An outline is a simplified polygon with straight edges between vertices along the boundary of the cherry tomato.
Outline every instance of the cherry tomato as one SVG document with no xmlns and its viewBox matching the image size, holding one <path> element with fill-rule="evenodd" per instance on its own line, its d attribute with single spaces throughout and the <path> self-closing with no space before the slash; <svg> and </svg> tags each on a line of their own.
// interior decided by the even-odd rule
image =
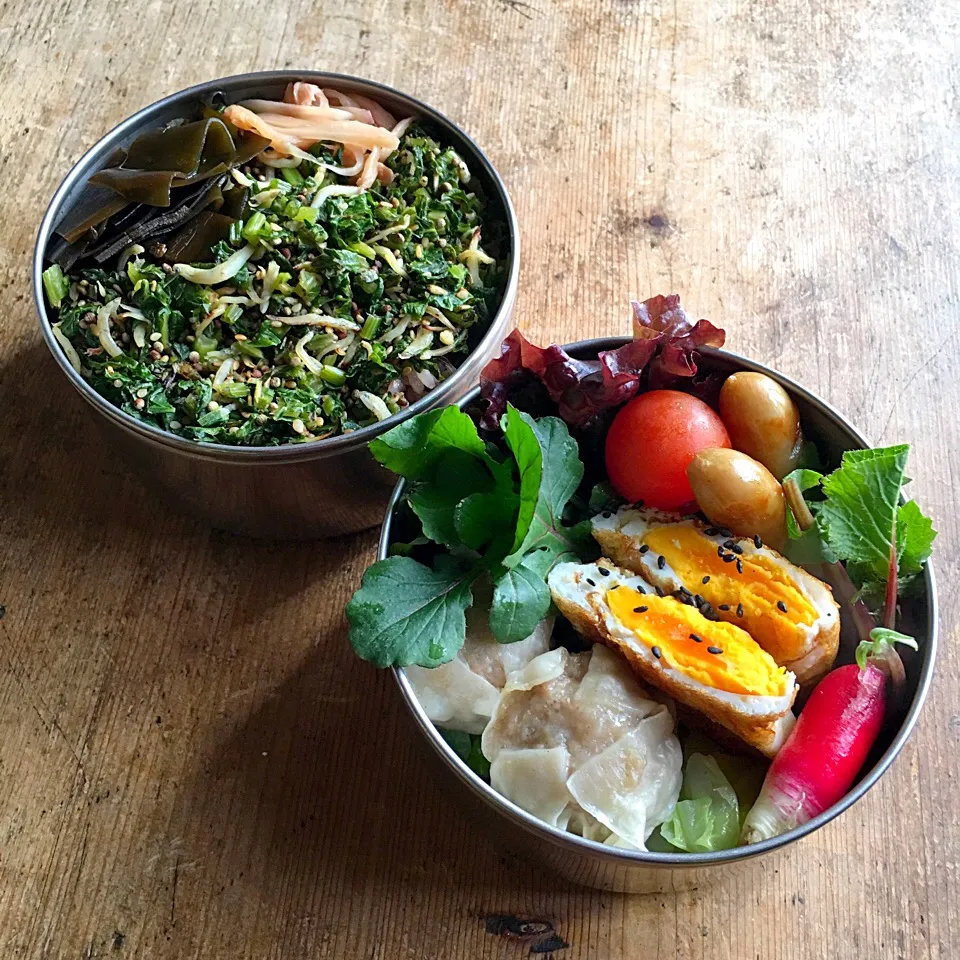
<svg viewBox="0 0 960 960">
<path fill-rule="evenodd" d="M 605 459 L 609 479 L 619 494 L 631 502 L 643 501 L 644 505 L 664 510 L 674 510 L 695 500 L 686 470 L 693 459 L 702 449 L 731 446 L 729 437 L 721 419 L 707 404 L 688 394 L 670 390 L 656 390 L 638 396 L 625 405 L 615 417 L 606 438 Z"/>
</svg>

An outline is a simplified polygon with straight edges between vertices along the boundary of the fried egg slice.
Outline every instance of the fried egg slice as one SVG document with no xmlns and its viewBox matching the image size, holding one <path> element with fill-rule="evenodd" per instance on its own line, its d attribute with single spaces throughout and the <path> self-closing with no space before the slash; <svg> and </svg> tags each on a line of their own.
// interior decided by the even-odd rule
<svg viewBox="0 0 960 960">
<path fill-rule="evenodd" d="M 593 534 L 606 554 L 617 563 L 639 574 L 666 593 L 683 592 L 710 616 L 734 623 L 748 631 L 776 662 L 794 672 L 802 683 L 812 682 L 831 668 L 836 656 L 840 630 L 839 608 L 828 586 L 766 546 L 748 538 L 734 538 L 697 520 L 656 511 L 625 507 L 614 513 L 599 514 L 592 521 Z"/>
<path fill-rule="evenodd" d="M 559 563 L 547 578 L 554 604 L 582 635 L 620 651 L 640 678 L 732 733 L 767 756 L 774 756 L 795 722 L 791 709 L 798 688 L 793 674 L 776 663 L 745 630 L 731 623 L 708 620 L 696 607 L 657 594 L 649 585 L 603 558 L 595 564 Z"/>
</svg>

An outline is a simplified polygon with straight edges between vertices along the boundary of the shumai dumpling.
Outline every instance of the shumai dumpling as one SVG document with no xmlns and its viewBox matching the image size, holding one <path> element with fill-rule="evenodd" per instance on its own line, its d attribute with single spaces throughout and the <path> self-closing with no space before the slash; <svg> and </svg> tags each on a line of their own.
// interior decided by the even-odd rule
<svg viewBox="0 0 960 960">
<path fill-rule="evenodd" d="M 463 647 L 452 661 L 435 668 L 408 667 L 405 672 L 417 697 L 430 720 L 444 728 L 474 734 L 481 733 L 492 715 L 509 674 L 521 668 L 549 648 L 553 622 L 551 617 L 540 622 L 530 637 L 514 643 L 502 644 L 496 641 L 489 628 L 488 611 L 481 605 L 467 609 L 466 639 Z"/>
<path fill-rule="evenodd" d="M 491 761 L 490 784 L 511 801 L 549 824 L 603 842 L 643 849 L 650 832 L 671 815 L 679 794 L 683 753 L 674 731 L 674 717 L 666 705 L 651 698 L 619 655 L 598 644 L 586 653 L 572 654 L 562 648 L 541 654 L 510 676 L 482 738 L 482 752 Z"/>
</svg>

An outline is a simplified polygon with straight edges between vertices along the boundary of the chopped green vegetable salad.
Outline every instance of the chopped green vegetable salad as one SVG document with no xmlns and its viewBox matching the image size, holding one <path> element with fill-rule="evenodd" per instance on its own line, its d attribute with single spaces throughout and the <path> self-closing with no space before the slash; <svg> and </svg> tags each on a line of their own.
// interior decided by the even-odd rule
<svg viewBox="0 0 960 960">
<path fill-rule="evenodd" d="M 133 417 L 194 441 L 241 445 L 268 445 L 313 441 L 351 431 L 391 416 L 445 379 L 476 342 L 470 331 L 485 329 L 497 305 L 504 272 L 504 224 L 492 217 L 463 160 L 414 124 L 386 162 L 396 178 L 363 191 L 321 166 L 312 174 L 307 161 L 277 169 L 255 164 L 232 170 L 223 188 L 226 203 L 241 211 L 206 263 L 170 263 L 163 243 L 128 245 L 110 270 L 81 265 L 67 275 L 55 264 L 42 275 L 47 301 L 59 313 L 53 332 L 71 363 L 101 395 Z M 338 163 L 340 156 L 319 145 L 311 152 L 326 163 Z"/>
</svg>

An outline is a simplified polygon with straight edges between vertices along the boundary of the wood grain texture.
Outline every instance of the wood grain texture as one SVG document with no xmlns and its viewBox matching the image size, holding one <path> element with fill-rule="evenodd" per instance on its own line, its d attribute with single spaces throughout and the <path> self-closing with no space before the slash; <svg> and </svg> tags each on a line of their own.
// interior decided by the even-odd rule
<svg viewBox="0 0 960 960">
<path fill-rule="evenodd" d="M 960 952 L 960 788 L 957 629 L 958 525 L 960 289 L 960 28 L 956 5 L 925 0 L 711 0 L 444 0 L 254 3 L 8 1 L 0 4 L 0 598 L 0 957 L 9 958 L 522 958 L 530 943 L 486 932 L 482 916 L 497 912 L 550 920 L 569 958 L 952 958 Z M 424 773 L 389 679 L 353 659 L 345 642 L 342 607 L 376 548 L 374 532 L 331 543 L 273 546 L 233 539 L 181 518 L 138 485 L 114 458 L 40 343 L 27 280 L 34 230 L 53 188 L 85 148 L 129 113 L 163 95 L 212 76 L 296 65 L 360 74 L 404 88 L 458 119 L 485 147 L 510 186 L 524 235 L 518 322 L 534 339 L 562 341 L 628 331 L 628 297 L 678 291 L 689 308 L 727 328 L 731 347 L 800 379 L 852 418 L 874 442 L 911 441 L 913 492 L 937 521 L 944 646 L 933 691 L 915 736 L 881 784 L 850 812 L 767 866 L 759 879 L 668 897 L 628 897 L 573 889 L 497 853 Z"/>
</svg>

